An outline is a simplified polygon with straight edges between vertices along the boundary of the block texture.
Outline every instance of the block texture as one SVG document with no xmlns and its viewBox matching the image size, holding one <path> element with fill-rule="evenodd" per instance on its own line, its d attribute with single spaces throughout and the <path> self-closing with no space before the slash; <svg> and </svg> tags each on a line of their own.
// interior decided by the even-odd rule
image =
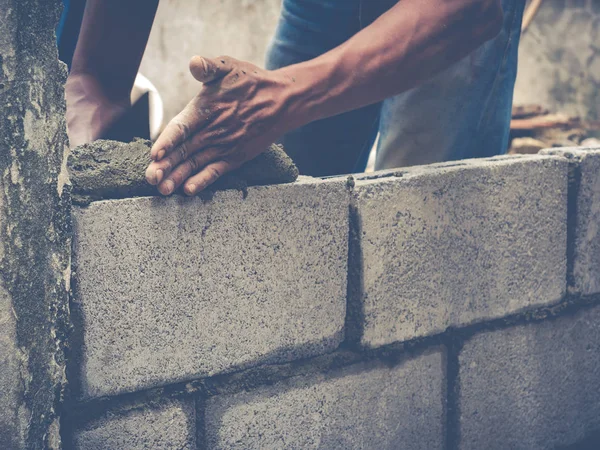
<svg viewBox="0 0 600 450">
<path fill-rule="evenodd" d="M 352 366 L 327 375 L 316 375 L 304 378 L 297 378 L 252 392 L 209 398 L 205 412 L 205 436 L 208 449 L 274 449 L 278 448 L 301 449 L 408 449 L 412 450 L 444 448 L 445 401 L 444 356 L 439 350 L 404 362 L 394 368 L 375 363 Z"/>
<path fill-rule="evenodd" d="M 460 398 L 459 402 L 461 449 L 549 449 L 572 444 L 584 438 L 587 434 L 600 429 L 600 305 L 592 309 L 581 310 L 576 315 L 477 335 L 466 343 L 460 355 Z"/>
<path fill-rule="evenodd" d="M 570 200 L 575 202 L 576 207 L 573 212 L 574 217 L 573 264 L 572 288 L 577 292 L 586 295 L 600 293 L 600 149 L 566 148 L 544 150 L 544 154 L 559 155 L 568 158 L 577 168 L 571 172 L 573 187 L 576 191 L 577 197 Z"/>
<path fill-rule="evenodd" d="M 359 281 L 352 292 L 354 314 L 362 326 L 361 344 L 372 347 L 442 332 L 450 326 L 462 326 L 515 313 L 524 309 L 557 302 L 566 292 L 566 258 L 567 162 L 564 158 L 535 156 L 471 161 L 407 170 L 400 176 L 356 181 L 358 244 L 351 257 L 351 265 Z"/>
<path fill-rule="evenodd" d="M 195 415 L 193 402 L 175 401 L 168 401 L 163 404 L 146 408 L 133 410 L 123 413 L 109 414 L 88 424 L 85 428 L 75 432 L 73 438 L 73 447 L 77 450 L 169 450 L 173 449 L 184 450 L 195 450 Z"/>
<path fill-rule="evenodd" d="M 573 266 L 573 280 L 575 289 L 585 295 L 600 293 L 600 150 L 586 152 L 581 156 L 580 167 L 580 180 L 577 200 L 577 206 L 575 246 Z"/>
<path fill-rule="evenodd" d="M 318 182 L 249 188 L 246 199 L 237 191 L 217 192 L 211 200 L 180 198 L 145 198 L 98 202 L 74 211 L 76 238 L 76 297 L 73 310 L 74 321 L 83 344 L 80 362 L 82 397 L 92 397 L 118 393 L 221 373 L 263 362 L 289 360 L 334 350 L 342 340 L 345 313 L 349 195 L 343 182 Z"/>
</svg>

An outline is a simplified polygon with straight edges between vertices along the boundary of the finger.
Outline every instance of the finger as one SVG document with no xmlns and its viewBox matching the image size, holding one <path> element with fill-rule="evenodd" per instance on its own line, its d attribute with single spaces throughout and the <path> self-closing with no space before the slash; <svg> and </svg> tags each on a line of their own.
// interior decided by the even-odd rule
<svg viewBox="0 0 600 450">
<path fill-rule="evenodd" d="M 206 151 L 210 143 L 215 136 L 220 136 L 219 132 L 205 133 L 198 131 L 193 136 L 176 147 L 163 159 L 151 162 L 146 171 L 146 179 L 150 185 L 158 185 L 161 181 L 167 177 L 173 168 L 190 157 L 193 154 Z"/>
<path fill-rule="evenodd" d="M 226 57 L 221 57 L 213 59 L 199 56 L 195 56 L 190 60 L 189 67 L 190 71 L 195 79 L 203 83 L 209 83 L 213 81 L 218 80 L 224 77 L 233 70 L 232 58 Z"/>
<path fill-rule="evenodd" d="M 153 145 L 151 151 L 151 159 L 156 161 L 160 160 L 177 146 L 187 140 L 190 135 L 190 120 L 185 110 L 184 110 L 170 121 Z"/>
<path fill-rule="evenodd" d="M 146 171 L 146 179 L 150 185 L 157 185 L 170 173 L 172 169 L 188 158 L 193 151 L 197 148 L 199 145 L 198 139 L 193 138 L 184 142 L 168 154 L 166 158 L 152 162 L 148 167 Z"/>
<path fill-rule="evenodd" d="M 184 192 L 188 195 L 195 195 L 213 183 L 224 174 L 234 169 L 235 167 L 231 162 L 220 160 L 209 164 L 205 167 L 197 174 L 189 178 L 184 185 Z"/>
<path fill-rule="evenodd" d="M 179 164 L 158 186 L 159 192 L 164 195 L 169 195 L 175 191 L 180 186 L 191 176 L 197 173 L 198 171 L 219 158 L 220 154 L 219 149 L 212 148 L 196 154 Z"/>
</svg>

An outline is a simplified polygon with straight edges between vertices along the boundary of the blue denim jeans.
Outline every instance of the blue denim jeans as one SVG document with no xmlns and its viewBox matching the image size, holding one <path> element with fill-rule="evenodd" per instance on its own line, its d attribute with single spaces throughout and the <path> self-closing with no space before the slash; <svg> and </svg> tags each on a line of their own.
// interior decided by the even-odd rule
<svg viewBox="0 0 600 450">
<path fill-rule="evenodd" d="M 86 0 L 63 0 L 63 11 L 59 22 L 56 29 L 57 42 L 59 54 L 59 58 L 70 68 L 77 41 L 86 3 Z"/>
<path fill-rule="evenodd" d="M 476 157 L 486 157 L 504 153 L 507 149 L 522 16 L 525 2 L 521 0 L 503 0 L 504 24 L 499 35 L 441 73 L 417 87 L 379 103 L 310 124 L 289 133 L 283 139 L 283 143 L 303 174 L 315 176 L 324 176 L 363 171 L 370 151 L 378 134 L 376 170 Z M 268 51 L 266 65 L 271 70 L 317 57 L 344 42 L 394 5 L 398 0 L 284 0 L 277 30 Z"/>
</svg>

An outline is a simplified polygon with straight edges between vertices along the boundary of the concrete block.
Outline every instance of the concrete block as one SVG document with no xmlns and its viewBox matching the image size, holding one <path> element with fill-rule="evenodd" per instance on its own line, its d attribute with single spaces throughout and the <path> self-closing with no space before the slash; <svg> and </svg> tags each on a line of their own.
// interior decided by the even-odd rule
<svg viewBox="0 0 600 450">
<path fill-rule="evenodd" d="M 445 385 L 444 354 L 437 350 L 431 353 L 405 361 L 394 367 L 372 362 L 348 367 L 329 374 L 296 378 L 254 391 L 210 398 L 207 403 L 204 416 L 206 449 L 268 449 L 283 448 L 306 449 L 408 449 L 412 450 L 444 448 L 445 410 Z"/>
<path fill-rule="evenodd" d="M 575 247 L 573 265 L 573 280 L 575 289 L 585 295 L 600 293 L 600 149 L 581 156 L 580 169 L 580 181 L 577 199 L 576 234 L 574 243 Z"/>
<path fill-rule="evenodd" d="M 451 326 L 457 327 L 504 316 L 526 309 L 554 303 L 562 299 L 566 289 L 567 160 L 559 157 L 526 156 L 474 160 L 408 170 L 394 176 L 356 181 L 355 192 L 357 213 L 358 241 L 352 245 L 351 268 L 358 281 L 351 292 L 351 303 L 362 345 L 372 347 L 439 333 Z"/>
<path fill-rule="evenodd" d="M 573 444 L 583 439 L 587 434 L 600 429 L 600 305 L 590 309 L 585 309 L 572 316 L 480 334 L 468 341 L 460 354 L 460 396 L 459 400 L 461 449 L 549 449 Z"/>
<path fill-rule="evenodd" d="M 219 191 L 209 200 L 198 198 L 143 198 L 95 202 L 86 208 L 74 209 L 76 272 L 76 293 L 73 308 L 74 323 L 82 342 L 80 346 L 81 396 L 86 397 L 109 395 L 213 375 L 267 362 L 279 362 L 333 351 L 342 340 L 345 315 L 349 196 L 343 181 L 314 181 L 275 186 L 248 188 L 246 199 L 240 191 Z"/>
<path fill-rule="evenodd" d="M 573 273 L 571 281 L 573 290 L 584 295 L 600 293 L 600 149 L 566 148 L 562 149 L 548 149 L 545 153 L 564 156 L 576 164 L 578 168 L 572 173 L 573 178 L 573 186 L 576 191 L 576 197 L 570 200 L 575 202 L 574 215 L 574 234 L 572 258 Z"/>
<path fill-rule="evenodd" d="M 189 450 L 196 449 L 195 428 L 195 414 L 193 402 L 189 401 L 167 401 L 162 404 L 144 408 L 135 409 L 122 413 L 110 413 L 87 424 L 85 428 L 75 431 L 73 438 L 73 448 L 77 450 L 143 450 L 147 449 L 160 450 L 169 450 L 174 449 Z"/>
</svg>

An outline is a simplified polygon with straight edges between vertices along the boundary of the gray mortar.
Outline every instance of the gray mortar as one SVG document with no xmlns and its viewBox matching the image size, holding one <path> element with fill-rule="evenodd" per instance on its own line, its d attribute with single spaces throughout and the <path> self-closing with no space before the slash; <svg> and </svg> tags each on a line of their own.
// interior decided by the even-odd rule
<svg viewBox="0 0 600 450">
<path fill-rule="evenodd" d="M 151 163 L 150 154 L 151 141 L 139 139 L 130 143 L 102 140 L 80 146 L 74 149 L 69 157 L 68 166 L 73 187 L 73 199 L 75 203 L 84 204 L 97 200 L 157 195 L 156 187 L 148 184 L 145 177 L 146 168 Z M 249 186 L 288 183 L 295 181 L 298 176 L 298 169 L 280 146 L 273 144 L 264 152 L 238 169 L 220 178 L 210 189 L 212 191 L 228 189 L 237 189 L 244 190 Z"/>
</svg>

